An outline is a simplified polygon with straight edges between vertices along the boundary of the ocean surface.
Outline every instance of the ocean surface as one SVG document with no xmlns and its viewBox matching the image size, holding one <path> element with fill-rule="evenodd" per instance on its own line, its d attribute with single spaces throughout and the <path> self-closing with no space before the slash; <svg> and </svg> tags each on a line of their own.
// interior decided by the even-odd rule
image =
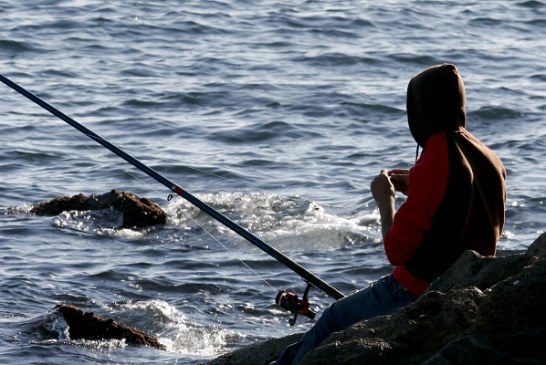
<svg viewBox="0 0 546 365">
<path fill-rule="evenodd" d="M 405 112 L 405 90 L 410 78 L 432 64 L 448 62 L 458 66 L 467 87 L 468 129 L 499 153 L 507 170 L 508 200 L 505 227 L 498 251 L 523 251 L 543 231 L 546 208 L 546 1 L 432 1 L 400 0 L 374 1 L 290 1 L 256 0 L 210 1 L 0 0 L 0 72 L 221 212 L 345 294 L 391 271 L 381 245 L 379 216 L 370 193 L 370 181 L 382 168 L 409 168 L 415 160 L 415 144 L 408 131 Z M 293 328 L 287 322 L 293 316 L 273 305 L 278 289 L 288 288 L 301 296 L 306 284 L 285 266 L 178 197 L 170 198 L 171 191 L 67 124 L 0 83 L 0 364 L 196 364 L 251 343 L 306 330 L 314 321 L 300 317 Z M 166 225 L 144 230 L 116 229 L 119 218 L 113 211 L 67 212 L 51 218 L 29 214 L 31 205 L 63 195 L 104 193 L 114 189 L 126 190 L 157 202 L 169 214 Z M 168 351 L 132 346 L 119 341 L 75 341 L 66 337 L 66 328 L 50 315 L 57 303 L 70 303 L 102 316 L 122 321 L 158 337 Z M 333 299 L 313 288 L 310 293 L 311 306 L 321 312 Z"/>
</svg>

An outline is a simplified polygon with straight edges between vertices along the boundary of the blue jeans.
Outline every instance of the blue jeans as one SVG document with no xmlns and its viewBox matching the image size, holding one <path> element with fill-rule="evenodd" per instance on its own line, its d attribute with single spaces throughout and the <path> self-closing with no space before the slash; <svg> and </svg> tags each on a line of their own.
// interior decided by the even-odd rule
<svg viewBox="0 0 546 365">
<path fill-rule="evenodd" d="M 356 291 L 334 303 L 326 309 L 320 318 L 315 324 L 303 337 L 300 341 L 288 346 L 276 362 L 270 363 L 277 365 L 298 365 L 302 358 L 333 333 L 347 328 L 357 322 L 377 316 L 393 313 L 398 309 L 415 301 L 417 297 L 409 292 L 390 275 L 381 278 L 366 288 Z"/>
</svg>

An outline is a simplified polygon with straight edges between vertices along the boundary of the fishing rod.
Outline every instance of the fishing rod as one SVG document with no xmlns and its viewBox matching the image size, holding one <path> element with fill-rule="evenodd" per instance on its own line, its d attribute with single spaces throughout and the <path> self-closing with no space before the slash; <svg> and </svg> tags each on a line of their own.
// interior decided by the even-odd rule
<svg viewBox="0 0 546 365">
<path fill-rule="evenodd" d="M 271 256 L 299 275 L 306 282 L 307 286 L 301 299 L 294 293 L 284 290 L 279 291 L 275 299 L 276 304 L 293 313 L 294 317 L 290 321 L 290 325 L 294 324 L 299 313 L 313 319 L 316 313 L 310 309 L 307 295 L 311 286 L 315 287 L 336 300 L 345 297 L 341 292 L 283 254 L 247 230 L 178 185 L 172 182 L 162 175 L 106 140 L 43 100 L 1 74 L 0 80 L 5 84 L 30 100 L 111 151 L 168 188 L 172 191 L 198 208 Z"/>
</svg>

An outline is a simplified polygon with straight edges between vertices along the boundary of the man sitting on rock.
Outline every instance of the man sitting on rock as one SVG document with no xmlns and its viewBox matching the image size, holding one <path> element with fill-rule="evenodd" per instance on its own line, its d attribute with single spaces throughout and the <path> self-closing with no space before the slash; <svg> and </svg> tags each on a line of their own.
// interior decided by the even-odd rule
<svg viewBox="0 0 546 365">
<path fill-rule="evenodd" d="M 506 173 L 502 163 L 496 154 L 482 143 L 466 129 L 465 93 L 463 81 L 456 67 L 448 64 L 429 67 L 410 81 L 407 91 L 407 113 L 410 132 L 423 152 L 410 170 L 383 170 L 371 182 L 371 191 L 380 213 L 384 246 L 387 258 L 394 267 L 392 273 L 332 304 L 300 341 L 288 347 L 273 365 L 299 364 L 303 357 L 334 332 L 344 329 L 360 321 L 381 315 L 389 314 L 414 301 L 467 250 L 473 250 L 483 255 L 494 255 L 504 225 L 506 193 L 505 179 Z M 395 191 L 401 192 L 408 197 L 395 213 Z"/>
</svg>

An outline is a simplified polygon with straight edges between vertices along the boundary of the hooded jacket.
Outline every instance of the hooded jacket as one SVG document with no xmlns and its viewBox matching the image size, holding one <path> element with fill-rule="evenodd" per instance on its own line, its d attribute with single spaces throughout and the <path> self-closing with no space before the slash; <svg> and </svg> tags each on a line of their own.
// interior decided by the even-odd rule
<svg viewBox="0 0 546 365">
<path fill-rule="evenodd" d="M 393 276 L 412 293 L 418 295 L 428 288 L 429 284 L 445 272 L 465 250 L 473 250 L 483 255 L 494 255 L 505 221 L 506 188 L 505 183 L 506 171 L 497 155 L 466 130 L 465 94 L 463 81 L 454 65 L 444 64 L 428 68 L 413 78 L 409 83 L 407 91 L 407 113 L 410 132 L 423 151 L 421 155 L 409 172 L 409 184 L 407 198 L 395 214 L 392 226 L 384 238 L 386 256 L 394 267 Z"/>
</svg>

